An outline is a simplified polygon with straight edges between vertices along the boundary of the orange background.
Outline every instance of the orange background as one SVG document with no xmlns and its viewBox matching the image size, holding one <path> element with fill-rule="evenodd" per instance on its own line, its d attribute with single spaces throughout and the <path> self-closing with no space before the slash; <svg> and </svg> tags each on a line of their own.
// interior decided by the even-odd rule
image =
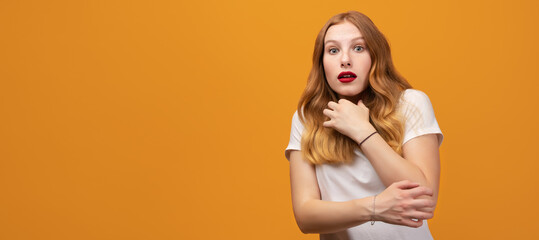
<svg viewBox="0 0 539 240">
<path fill-rule="evenodd" d="M 291 119 L 309 71 L 314 40 L 320 28 L 334 14 L 354 8 L 369 15 L 390 40 L 397 69 L 415 86 L 429 95 L 445 137 L 441 149 L 442 169 L 440 197 L 435 219 L 428 221 L 435 239 L 538 239 L 538 161 L 537 152 L 538 120 L 539 8 L 537 1 L 337 1 L 108 1 L 4 1 L 0 5 L 0 239 L 317 239 L 317 235 L 303 235 L 296 226 L 291 207 L 288 167 L 283 151 L 288 142 Z"/>
</svg>

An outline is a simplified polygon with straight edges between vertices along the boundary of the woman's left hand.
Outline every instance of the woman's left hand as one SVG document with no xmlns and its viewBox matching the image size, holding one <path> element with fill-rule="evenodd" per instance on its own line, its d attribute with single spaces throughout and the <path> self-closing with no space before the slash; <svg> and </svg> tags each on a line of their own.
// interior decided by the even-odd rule
<svg viewBox="0 0 539 240">
<path fill-rule="evenodd" d="M 330 120 L 324 122 L 323 127 L 330 127 L 349 137 L 357 142 L 359 142 L 370 134 L 376 130 L 369 121 L 369 110 L 360 100 L 357 105 L 345 99 L 340 99 L 338 103 L 331 101 L 327 104 L 329 109 L 322 110 L 324 115 L 330 118 Z"/>
</svg>

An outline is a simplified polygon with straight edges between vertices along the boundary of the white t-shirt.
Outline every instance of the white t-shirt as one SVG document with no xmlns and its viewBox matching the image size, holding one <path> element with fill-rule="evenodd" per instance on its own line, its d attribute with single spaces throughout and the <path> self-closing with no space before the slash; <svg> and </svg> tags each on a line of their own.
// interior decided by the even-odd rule
<svg viewBox="0 0 539 240">
<path fill-rule="evenodd" d="M 360 151 L 356 150 L 356 158 L 349 164 L 324 164 L 315 166 L 318 184 L 322 200 L 339 202 L 368 197 L 381 193 L 386 188 L 369 161 Z M 405 120 L 405 131 L 403 144 L 413 138 L 426 134 L 437 134 L 440 145 L 444 138 L 436 120 L 432 106 L 428 97 L 425 93 L 412 89 L 406 89 L 400 101 L 400 110 Z M 432 239 L 426 220 L 424 220 L 424 224 L 417 228 L 389 224 L 378 221 L 373 225 L 369 223 L 356 226 L 340 232 L 329 234 L 321 234 L 319 239 L 386 239 L 390 240 L 403 239 Z M 289 150 L 301 150 L 301 135 L 304 128 L 296 112 L 293 117 L 289 144 L 285 151 L 285 156 L 289 159 Z"/>
</svg>

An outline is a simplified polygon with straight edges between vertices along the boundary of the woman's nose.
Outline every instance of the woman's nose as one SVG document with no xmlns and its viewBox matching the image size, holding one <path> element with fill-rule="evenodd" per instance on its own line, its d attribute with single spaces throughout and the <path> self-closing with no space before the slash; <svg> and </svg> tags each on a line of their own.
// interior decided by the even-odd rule
<svg viewBox="0 0 539 240">
<path fill-rule="evenodd" d="M 343 53 L 341 57 L 341 67 L 349 67 L 351 66 L 351 62 L 349 57 L 348 54 L 344 53 Z"/>
</svg>

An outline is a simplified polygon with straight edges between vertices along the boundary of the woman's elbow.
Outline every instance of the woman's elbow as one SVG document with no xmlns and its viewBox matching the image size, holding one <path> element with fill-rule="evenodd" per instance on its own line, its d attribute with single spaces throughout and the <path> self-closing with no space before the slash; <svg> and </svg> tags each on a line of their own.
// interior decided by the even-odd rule
<svg viewBox="0 0 539 240">
<path fill-rule="evenodd" d="M 303 222 L 301 222 L 296 219 L 297 224 L 301 232 L 305 234 L 308 234 L 319 233 L 315 231 L 316 230 L 312 228 L 307 224 L 306 224 Z"/>
<path fill-rule="evenodd" d="M 313 233 L 309 231 L 308 228 L 307 228 L 299 222 L 297 222 L 298 227 L 302 233 L 306 234 Z"/>
<path fill-rule="evenodd" d="M 295 219 L 298 227 L 302 233 L 307 234 L 318 233 L 315 228 L 313 228 L 312 224 L 310 224 L 308 216 L 305 216 L 305 214 L 297 210 L 294 212 Z"/>
</svg>

